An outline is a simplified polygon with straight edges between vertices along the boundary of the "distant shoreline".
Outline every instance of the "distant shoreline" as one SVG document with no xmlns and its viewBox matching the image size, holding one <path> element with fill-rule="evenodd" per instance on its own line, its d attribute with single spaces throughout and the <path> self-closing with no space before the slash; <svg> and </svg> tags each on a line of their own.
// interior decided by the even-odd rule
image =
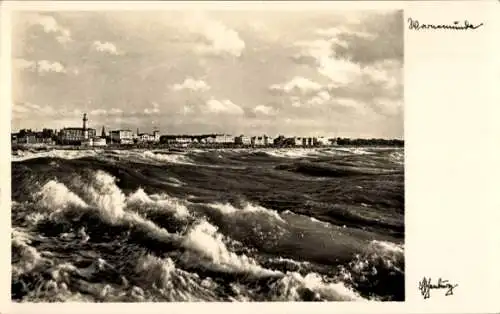
<svg viewBox="0 0 500 314">
<path fill-rule="evenodd" d="M 188 146 L 176 145 L 164 145 L 160 144 L 150 145 L 112 145 L 97 147 L 99 146 L 86 146 L 64 145 L 23 144 L 16 144 L 11 147 L 11 151 L 22 150 L 36 150 L 40 151 L 57 150 L 102 150 L 106 151 L 119 150 L 133 150 L 142 149 L 157 150 L 164 149 L 168 150 L 187 151 L 196 149 L 205 150 L 235 149 L 248 150 L 261 150 L 284 149 L 288 150 L 307 149 L 330 148 L 404 148 L 404 145 L 358 145 L 354 144 L 346 145 L 328 145 L 306 146 L 248 146 L 226 145 L 192 145 Z"/>
</svg>

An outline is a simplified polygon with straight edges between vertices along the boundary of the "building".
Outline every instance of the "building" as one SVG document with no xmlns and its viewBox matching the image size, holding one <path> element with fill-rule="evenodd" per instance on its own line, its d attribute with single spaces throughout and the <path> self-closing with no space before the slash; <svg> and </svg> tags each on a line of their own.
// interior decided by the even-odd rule
<svg viewBox="0 0 500 314">
<path fill-rule="evenodd" d="M 264 141 L 266 146 L 270 146 L 274 144 L 274 138 L 266 135 L 264 137 Z"/>
<path fill-rule="evenodd" d="M 97 137 L 93 139 L 92 147 L 93 146 L 97 146 L 102 147 L 107 145 L 106 139 L 105 137 L 101 137 L 99 138 Z"/>
<path fill-rule="evenodd" d="M 154 140 L 154 139 L 153 135 L 145 133 L 141 133 L 137 135 L 137 138 L 138 142 L 143 142 L 141 143 L 149 142 L 153 142 Z"/>
<path fill-rule="evenodd" d="M 214 143 L 219 144 L 229 144 L 234 143 L 234 137 L 228 134 L 216 134 L 214 138 Z"/>
<path fill-rule="evenodd" d="M 316 142 L 317 144 L 315 145 L 326 146 L 331 145 L 331 144 L 330 140 L 323 136 L 320 136 L 316 138 Z"/>
<path fill-rule="evenodd" d="M 64 128 L 60 130 L 59 137 L 59 141 L 63 144 L 75 145 L 80 145 L 85 141 L 90 139 L 96 137 L 96 130 L 92 128 L 87 128 L 87 122 L 88 120 L 85 112 L 82 119 L 82 127 L 80 128 L 74 127 Z"/>
<path fill-rule="evenodd" d="M 11 140 L 12 140 L 11 144 L 40 144 L 53 145 L 54 141 L 51 137 L 47 137 L 42 134 L 42 132 L 38 132 L 36 133 L 27 133 L 20 135 L 22 134 L 12 134 Z"/>
<path fill-rule="evenodd" d="M 78 144 L 78 145 L 82 143 L 85 139 L 92 138 L 96 136 L 96 130 L 91 128 L 86 129 L 80 128 L 63 128 L 60 132 L 59 136 L 61 144 L 67 144 L 71 145 Z"/>
<path fill-rule="evenodd" d="M 158 130 L 154 130 L 153 133 L 154 134 L 143 133 L 139 133 L 139 130 L 137 130 L 137 135 L 134 137 L 133 135 L 133 139 L 136 138 L 138 142 L 143 143 L 149 143 L 156 142 L 160 142 L 160 135 Z"/>
<path fill-rule="evenodd" d="M 133 135 L 131 130 L 127 129 L 123 129 L 121 130 L 114 130 L 110 132 L 110 136 L 111 140 L 112 143 L 125 144 L 133 144 Z"/>
<path fill-rule="evenodd" d="M 294 140 L 294 145 L 297 146 L 304 146 L 305 144 L 305 138 L 299 137 L 295 137 L 293 138 Z"/>
<path fill-rule="evenodd" d="M 235 136 L 234 143 L 240 145 L 251 145 L 251 138 L 247 136 L 241 135 L 236 137 Z"/>
<path fill-rule="evenodd" d="M 255 136 L 251 138 L 252 145 L 257 146 L 264 146 L 266 145 L 266 141 L 265 136 Z"/>
</svg>

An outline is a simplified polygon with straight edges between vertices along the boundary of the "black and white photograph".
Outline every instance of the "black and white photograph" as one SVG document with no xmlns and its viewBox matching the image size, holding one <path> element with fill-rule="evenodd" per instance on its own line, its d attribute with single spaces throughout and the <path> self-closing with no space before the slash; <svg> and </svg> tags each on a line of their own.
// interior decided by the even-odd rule
<svg viewBox="0 0 500 314">
<path fill-rule="evenodd" d="M 366 301 L 405 301 L 405 235 L 404 10 L 298 10 L 276 9 L 242 10 L 222 6 L 218 9 L 107 10 L 24 10 L 11 13 L 12 114 L 11 119 L 11 302 L 161 302 Z"/>
</svg>

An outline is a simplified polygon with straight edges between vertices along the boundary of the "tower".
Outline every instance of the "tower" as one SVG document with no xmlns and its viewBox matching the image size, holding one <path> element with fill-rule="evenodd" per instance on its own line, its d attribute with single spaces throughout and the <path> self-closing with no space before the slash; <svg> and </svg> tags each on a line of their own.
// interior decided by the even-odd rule
<svg viewBox="0 0 500 314">
<path fill-rule="evenodd" d="M 102 128 L 101 137 L 104 138 L 106 137 L 105 129 L 104 125 Z"/>
<path fill-rule="evenodd" d="M 83 120 L 82 118 L 83 125 L 82 130 L 83 128 L 83 135 L 85 140 L 87 140 L 89 136 L 87 128 L 87 124 L 88 118 L 87 120 L 87 115 L 85 112 L 83 115 Z"/>
</svg>

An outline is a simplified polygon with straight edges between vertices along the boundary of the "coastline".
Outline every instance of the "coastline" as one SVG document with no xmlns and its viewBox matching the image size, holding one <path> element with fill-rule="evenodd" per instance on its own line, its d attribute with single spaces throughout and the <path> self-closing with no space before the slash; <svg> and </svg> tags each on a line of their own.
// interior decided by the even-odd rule
<svg viewBox="0 0 500 314">
<path fill-rule="evenodd" d="M 368 148 L 366 147 L 377 149 L 404 148 L 404 145 L 337 145 L 296 146 L 276 146 L 272 145 L 264 146 L 225 145 L 192 145 L 188 146 L 167 144 L 141 145 L 119 145 L 97 146 L 86 146 L 64 145 L 21 144 L 11 145 L 11 152 L 30 150 L 33 151 L 69 150 L 79 151 L 80 150 L 97 150 L 101 151 L 126 150 L 160 150 L 183 151 L 187 151 L 200 149 L 209 151 L 214 150 L 271 150 L 275 149 L 286 150 L 340 148 Z"/>
</svg>

